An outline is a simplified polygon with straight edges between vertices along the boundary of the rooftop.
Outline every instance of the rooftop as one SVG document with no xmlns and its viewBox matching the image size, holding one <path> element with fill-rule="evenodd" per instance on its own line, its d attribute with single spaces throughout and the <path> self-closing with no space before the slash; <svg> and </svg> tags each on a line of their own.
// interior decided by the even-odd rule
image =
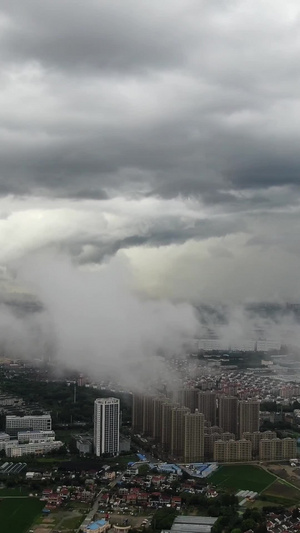
<svg viewBox="0 0 300 533">
<path fill-rule="evenodd" d="M 198 516 L 177 516 L 174 521 L 173 526 L 178 524 L 197 525 L 212 525 L 216 522 L 217 518 L 212 517 Z"/>
<path fill-rule="evenodd" d="M 171 529 L 171 533 L 210 533 L 212 528 L 212 525 L 208 524 L 194 524 L 190 525 L 180 524 L 173 524 L 172 528 Z"/>
<path fill-rule="evenodd" d="M 106 519 L 100 519 L 99 521 L 93 522 L 87 526 L 87 530 L 94 531 L 95 531 L 100 527 L 102 527 L 109 523 L 104 520 Z"/>
</svg>

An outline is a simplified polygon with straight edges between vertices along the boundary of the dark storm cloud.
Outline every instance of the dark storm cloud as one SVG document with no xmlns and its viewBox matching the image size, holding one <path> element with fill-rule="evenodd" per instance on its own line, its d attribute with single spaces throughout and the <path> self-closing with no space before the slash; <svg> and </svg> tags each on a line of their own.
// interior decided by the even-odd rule
<svg viewBox="0 0 300 533">
<path fill-rule="evenodd" d="M 3 285 L 10 302 L 26 301 L 31 290 L 52 317 L 44 327 L 57 344 L 59 355 L 74 367 L 89 363 L 93 376 L 96 368 L 124 372 L 124 359 L 136 366 L 142 356 L 153 369 L 153 378 L 164 374 L 153 363 L 153 354 L 181 348 L 183 337 L 194 335 L 199 325 L 190 306 L 173 306 L 170 301 L 234 304 L 247 301 L 299 301 L 300 159 L 300 65 L 300 8 L 298 0 L 127 0 L 43 0 L 0 0 L 0 264 L 13 267 L 18 276 L 19 287 L 4 279 Z M 0 309 L 0 330 L 16 352 L 18 344 L 27 351 L 36 338 L 43 339 L 42 322 L 37 329 L 10 318 Z M 242 331 L 238 317 L 231 330 L 236 337 Z M 139 375 L 131 372 L 127 382 L 140 382 Z"/>
<path fill-rule="evenodd" d="M 272 160 L 266 158 L 261 161 L 254 161 L 248 166 L 245 165 L 244 168 L 240 168 L 234 169 L 231 173 L 231 178 L 234 185 L 239 187 L 246 188 L 252 187 L 255 188 L 266 188 L 272 186 L 282 186 L 287 184 L 296 185 L 300 185 L 300 155 L 298 158 L 296 153 L 294 159 L 295 160 L 284 160 L 276 155 L 275 154 Z"/>
<path fill-rule="evenodd" d="M 91 198 L 117 194 L 156 194 L 166 198 L 182 195 L 203 195 L 221 204 L 230 188 L 267 188 L 274 185 L 299 184 L 299 132 L 294 123 L 298 110 L 297 96 L 300 83 L 297 48 L 299 24 L 296 2 L 289 2 L 285 12 L 280 1 L 276 1 L 271 12 L 257 2 L 176 0 L 150 3 L 88 0 L 83 3 L 29 0 L 25 2 L 0 0 L 2 81 L 4 88 L 0 153 L 1 157 L 0 194 L 40 193 L 63 197 Z"/>
<path fill-rule="evenodd" d="M 144 236 L 138 233 L 122 239 L 117 239 L 106 242 L 102 241 L 100 235 L 98 239 L 89 240 L 88 238 L 81 242 L 77 238 L 75 243 L 65 243 L 61 248 L 64 252 L 68 251 L 82 263 L 101 263 L 105 258 L 109 258 L 114 255 L 120 250 L 141 246 L 152 247 L 168 246 L 174 244 L 181 244 L 189 240 L 201 241 L 214 237 L 222 237 L 236 232 L 236 225 L 234 221 L 229 220 L 213 220 L 205 219 L 196 221 L 193 225 L 172 219 L 162 219 L 159 224 L 153 224 Z M 242 221 L 238 231 L 246 230 L 246 226 Z M 216 252 L 221 255 L 223 252 Z"/>
<path fill-rule="evenodd" d="M 271 5 L 255 0 L 170 0 L 149 2 L 112 0 L 61 1 L 41 2 L 37 0 L 0 0 L 0 118 L 0 218 L 3 263 L 27 252 L 49 247 L 66 250 L 81 263 L 100 262 L 121 250 L 133 257 L 136 249 L 148 253 L 151 248 L 161 255 L 183 249 L 192 262 L 200 257 L 209 274 L 213 271 L 208 259 L 213 256 L 219 260 L 221 271 L 239 256 L 242 270 L 245 255 L 278 247 L 278 268 L 286 250 L 294 256 L 297 244 L 297 231 L 288 231 L 291 223 L 298 228 L 299 208 L 300 129 L 299 6 L 297 0 L 275 0 Z M 261 260 L 261 270 L 275 261 L 269 256 Z M 187 271 L 184 257 L 179 257 Z M 276 227 L 276 244 L 273 236 Z"/>
<path fill-rule="evenodd" d="M 30 59 L 40 61 L 48 66 L 70 71 L 79 70 L 97 70 L 121 73 L 130 71 L 175 66 L 187 59 L 189 51 L 189 42 L 192 40 L 187 27 L 181 24 L 179 17 L 185 9 L 181 2 L 173 1 L 172 9 L 158 2 L 142 3 L 132 0 L 126 2 L 116 1 L 100 1 L 88 0 L 84 3 L 75 3 L 71 0 L 42 3 L 37 0 L 28 0 L 24 3 L 13 0 L 8 2 L 2 0 L 3 11 L 8 17 L 8 28 L 2 37 L 4 48 L 3 55 L 9 59 L 22 62 Z M 165 29 L 168 21 L 169 28 Z"/>
</svg>

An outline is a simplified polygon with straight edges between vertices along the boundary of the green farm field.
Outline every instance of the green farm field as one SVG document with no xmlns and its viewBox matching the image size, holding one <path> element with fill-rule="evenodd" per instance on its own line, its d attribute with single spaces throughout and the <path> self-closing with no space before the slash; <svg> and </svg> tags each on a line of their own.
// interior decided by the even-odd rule
<svg viewBox="0 0 300 533">
<path fill-rule="evenodd" d="M 263 492 L 263 495 L 270 501 L 281 504 L 286 506 L 290 506 L 294 504 L 299 505 L 300 499 L 300 491 L 298 488 L 279 479 L 276 481 Z"/>
<path fill-rule="evenodd" d="M 264 490 L 276 480 L 275 476 L 256 466 L 248 465 L 234 465 L 226 466 L 228 465 L 218 468 L 220 469 L 209 478 L 210 483 L 219 487 L 235 490 L 251 490 L 259 493 Z"/>
<path fill-rule="evenodd" d="M 20 533 L 24 533 L 29 529 L 35 518 L 40 513 L 44 506 L 44 503 L 34 498 L 19 498 L 5 498 L 0 501 L 0 517 L 1 531 L 5 532 Z"/>
</svg>

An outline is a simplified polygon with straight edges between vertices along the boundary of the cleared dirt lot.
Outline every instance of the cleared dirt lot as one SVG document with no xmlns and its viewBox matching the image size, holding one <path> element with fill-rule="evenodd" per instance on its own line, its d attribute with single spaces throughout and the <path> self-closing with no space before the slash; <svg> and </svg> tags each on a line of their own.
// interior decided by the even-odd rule
<svg viewBox="0 0 300 533">
<path fill-rule="evenodd" d="M 135 528 L 137 528 L 141 527 L 142 523 L 145 519 L 149 520 L 149 524 L 151 522 L 151 518 L 148 516 L 143 515 L 133 516 L 130 514 L 125 514 L 111 513 L 109 518 L 109 522 L 114 525 L 118 525 L 123 526 L 127 519 L 128 521 L 128 525 L 130 525 Z M 99 518 L 103 518 L 103 514 L 102 513 L 99 517 Z"/>
<path fill-rule="evenodd" d="M 268 465 L 267 470 L 285 480 L 291 483 L 300 489 L 300 469 L 298 468 L 292 467 L 289 465 L 282 465 L 277 464 L 273 465 Z"/>
</svg>

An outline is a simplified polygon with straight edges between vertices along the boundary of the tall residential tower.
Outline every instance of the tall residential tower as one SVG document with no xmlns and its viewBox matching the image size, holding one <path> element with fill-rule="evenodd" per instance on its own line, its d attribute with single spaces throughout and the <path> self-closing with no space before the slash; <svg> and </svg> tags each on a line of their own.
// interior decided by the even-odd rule
<svg viewBox="0 0 300 533">
<path fill-rule="evenodd" d="M 240 438 L 242 438 L 244 432 L 248 432 L 252 432 L 251 433 L 259 431 L 259 423 L 260 401 L 252 399 L 251 400 L 241 401 L 239 403 L 239 430 Z"/>
<path fill-rule="evenodd" d="M 219 399 L 219 425 L 223 430 L 224 432 L 228 432 L 232 433 L 237 436 L 238 432 L 238 400 L 236 397 L 228 396 L 221 396 Z"/>
<path fill-rule="evenodd" d="M 97 456 L 100 456 L 104 454 L 109 454 L 114 456 L 119 454 L 119 432 L 120 410 L 120 400 L 116 398 L 104 398 L 100 399 L 96 399 L 94 405 L 94 451 Z"/>
</svg>

